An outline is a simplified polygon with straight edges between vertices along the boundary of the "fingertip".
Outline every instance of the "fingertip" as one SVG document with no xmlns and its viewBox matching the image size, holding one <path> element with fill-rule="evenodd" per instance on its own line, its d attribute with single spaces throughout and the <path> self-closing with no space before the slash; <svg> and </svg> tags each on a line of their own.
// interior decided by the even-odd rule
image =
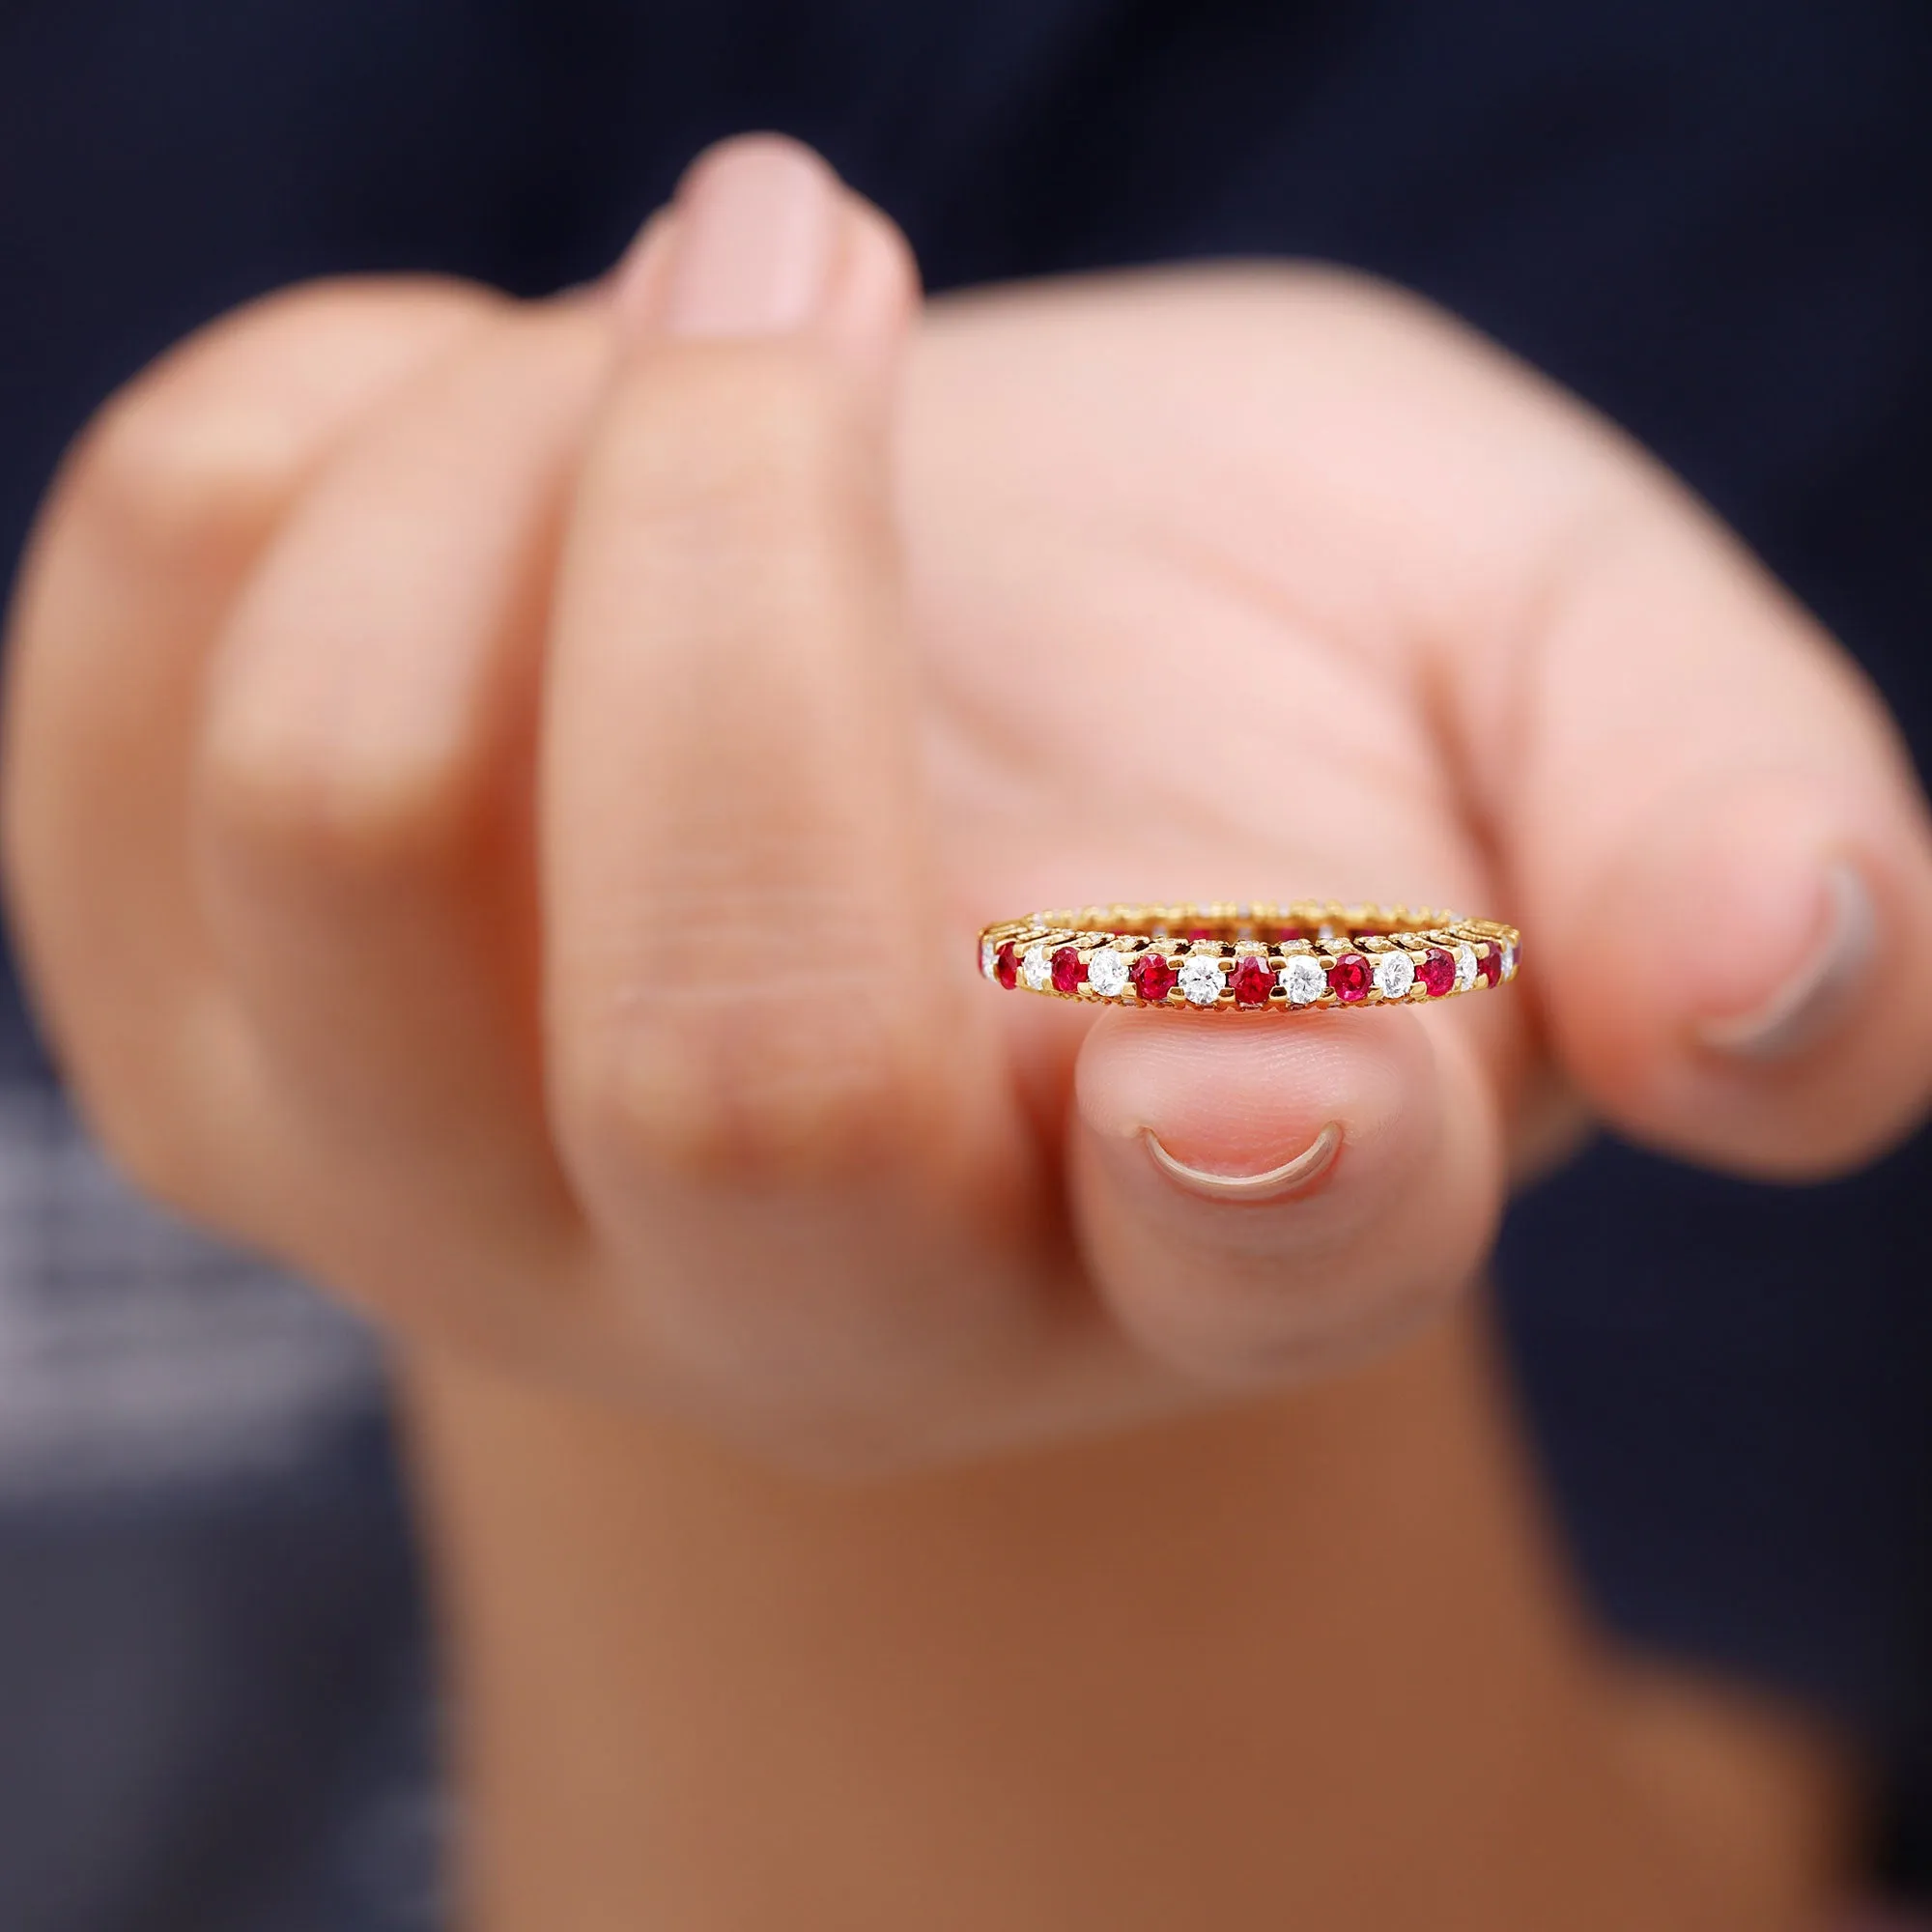
<svg viewBox="0 0 1932 1932">
<path fill-rule="evenodd" d="M 1920 1116 L 1932 1092 L 1932 985 L 1915 963 L 1932 952 L 1932 860 L 1918 816 L 1888 796 L 1860 796 L 1848 783 L 1771 776 L 1662 810 L 1629 845 L 1601 896 L 1551 937 L 1544 996 L 1563 1053 L 1606 1119 L 1636 1138 L 1718 1167 L 1768 1179 L 1824 1178 L 1873 1157 Z"/>
<path fill-rule="evenodd" d="M 752 133 L 717 142 L 690 163 L 670 202 L 649 215 L 609 279 L 610 302 L 621 335 L 632 342 L 662 332 L 697 337 L 736 337 L 814 328 L 840 348 L 867 355 L 890 349 L 913 312 L 920 289 L 916 262 L 902 232 L 876 206 L 847 187 L 816 151 L 781 133 Z"/>
<path fill-rule="evenodd" d="M 672 203 L 690 205 L 728 185 L 732 177 L 750 172 L 768 178 L 813 179 L 821 189 L 837 192 L 843 185 L 830 161 L 809 143 L 777 129 L 753 128 L 723 136 L 700 149 L 686 165 L 673 191 Z"/>
</svg>

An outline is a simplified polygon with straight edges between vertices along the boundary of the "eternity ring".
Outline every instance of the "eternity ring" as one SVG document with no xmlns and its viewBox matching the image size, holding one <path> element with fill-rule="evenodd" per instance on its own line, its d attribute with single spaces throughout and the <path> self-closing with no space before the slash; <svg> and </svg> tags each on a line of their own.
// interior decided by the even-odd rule
<svg viewBox="0 0 1932 1932">
<path fill-rule="evenodd" d="M 1508 924 L 1434 910 L 1295 901 L 1286 905 L 1099 906 L 1048 912 L 985 927 L 980 935 L 980 965 L 984 977 L 1005 988 L 1131 1006 L 1284 1011 L 1433 1000 L 1498 985 L 1516 975 L 1520 933 Z"/>
</svg>

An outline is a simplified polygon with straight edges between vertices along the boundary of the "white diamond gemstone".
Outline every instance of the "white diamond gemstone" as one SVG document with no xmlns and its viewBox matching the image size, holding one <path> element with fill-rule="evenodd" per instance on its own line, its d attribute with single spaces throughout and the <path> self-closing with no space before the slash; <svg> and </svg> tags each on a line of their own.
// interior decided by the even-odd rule
<svg viewBox="0 0 1932 1932">
<path fill-rule="evenodd" d="M 981 941 L 980 952 L 980 965 L 982 976 L 989 980 L 994 979 L 997 959 L 997 949 L 991 939 Z"/>
<path fill-rule="evenodd" d="M 1217 957 L 1205 954 L 1193 954 L 1183 962 L 1179 975 L 1179 989 L 1188 1003 L 1202 1007 L 1213 1006 L 1219 1000 L 1223 985 L 1221 963 Z"/>
<path fill-rule="evenodd" d="M 1103 949 L 1094 952 L 1087 961 L 1087 983 L 1099 995 L 1109 999 L 1118 997 L 1125 988 L 1128 979 L 1128 962 L 1120 952 L 1111 949 Z"/>
<path fill-rule="evenodd" d="M 1395 950 L 1376 956 L 1373 971 L 1375 986 L 1385 1001 L 1396 1001 L 1406 998 L 1414 980 L 1415 975 L 1413 962 L 1405 951 Z"/>
<path fill-rule="evenodd" d="M 1505 943 L 1502 952 L 1502 979 L 1513 979 L 1517 971 L 1518 959 L 1517 947 L 1512 943 Z"/>
<path fill-rule="evenodd" d="M 1321 962 L 1311 954 L 1296 954 L 1287 959 L 1279 973 L 1279 980 L 1291 1006 L 1305 1006 L 1319 999 L 1326 990 L 1326 977 Z"/>
<path fill-rule="evenodd" d="M 1474 983 L 1477 977 L 1478 965 L 1473 948 L 1465 943 L 1459 943 L 1453 948 L 1456 965 L 1454 984 L 1454 990 L 1459 993 L 1467 992 Z"/>
<path fill-rule="evenodd" d="M 1030 990 L 1042 991 L 1049 985 L 1051 979 L 1051 965 L 1047 948 L 1042 944 L 1035 944 L 1027 949 L 1022 957 L 1021 978 Z"/>
</svg>

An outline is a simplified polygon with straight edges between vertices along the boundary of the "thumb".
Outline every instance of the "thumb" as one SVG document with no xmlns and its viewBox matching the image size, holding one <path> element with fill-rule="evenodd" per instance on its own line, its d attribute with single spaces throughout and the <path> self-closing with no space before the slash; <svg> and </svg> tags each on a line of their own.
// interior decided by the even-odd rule
<svg viewBox="0 0 1932 1932">
<path fill-rule="evenodd" d="M 1562 577 L 1539 639 L 1517 665 L 1503 707 L 1519 720 L 1516 757 L 1480 762 L 1509 778 L 1492 807 L 1530 946 L 1535 985 L 1558 1054 L 1605 1117 L 1634 1137 L 1713 1165 L 1761 1177 L 1819 1177 L 1868 1158 L 1914 1123 L 1932 1088 L 1932 838 L 1910 760 L 1883 704 L 1857 668 L 1682 491 L 1618 452 L 1587 542 Z"/>
</svg>

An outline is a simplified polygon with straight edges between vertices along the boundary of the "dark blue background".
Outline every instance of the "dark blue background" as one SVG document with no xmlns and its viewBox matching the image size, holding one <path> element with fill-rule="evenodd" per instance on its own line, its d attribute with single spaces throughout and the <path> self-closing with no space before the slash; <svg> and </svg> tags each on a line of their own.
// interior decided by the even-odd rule
<svg viewBox="0 0 1932 1932">
<path fill-rule="evenodd" d="M 1288 4 L 1283 0 L 860 0 L 598 4 L 598 0 L 9 1 L 0 6 L 0 557 L 12 557 L 57 452 L 101 395 L 172 339 L 237 299 L 292 278 L 345 268 L 442 268 L 533 293 L 598 271 L 702 142 L 754 125 L 808 137 L 908 228 L 934 287 L 1078 267 L 1228 252 L 1323 255 L 1386 272 L 1457 309 L 1613 413 L 1713 500 L 1870 667 L 1904 720 L 1924 769 L 1932 718 L 1932 14 L 1915 0 L 1679 0 Z M 1719 1182 L 1607 1146 L 1518 1208 L 1502 1247 L 1507 1320 L 1526 1401 L 1584 1570 L 1606 1610 L 1632 1633 L 1817 1700 L 1887 1754 L 1899 1795 L 1901 1861 L 1922 1861 L 1932 1654 L 1932 1159 L 1923 1141 L 1867 1179 L 1802 1195 Z M 11 1630 L 0 1671 L 61 1667 L 61 1633 Z M 270 1680 L 291 1661 L 268 1628 L 236 1662 Z M 28 1033 L 0 1027 L 5 1065 L 38 1077 Z M 370 1535 L 400 1533 L 373 1504 Z"/>
</svg>

